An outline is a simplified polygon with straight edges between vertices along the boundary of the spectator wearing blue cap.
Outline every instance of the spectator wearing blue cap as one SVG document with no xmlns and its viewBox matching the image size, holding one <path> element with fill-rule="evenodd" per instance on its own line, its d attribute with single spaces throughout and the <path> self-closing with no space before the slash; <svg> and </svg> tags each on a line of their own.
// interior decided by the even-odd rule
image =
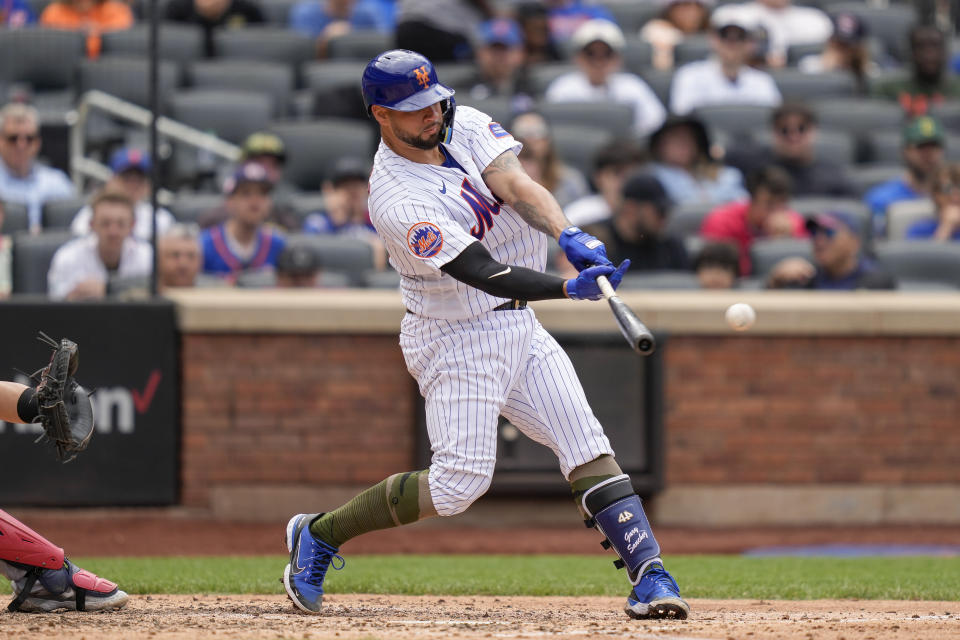
<svg viewBox="0 0 960 640">
<path fill-rule="evenodd" d="M 106 185 L 107 190 L 122 193 L 135 203 L 135 221 L 132 232 L 135 237 L 150 242 L 152 230 L 152 209 L 150 204 L 151 182 L 149 177 L 151 166 L 149 155 L 141 150 L 133 148 L 124 148 L 116 151 L 111 155 L 109 165 L 113 175 Z M 71 224 L 71 232 L 76 236 L 86 235 L 91 230 L 92 206 L 86 205 L 78 211 Z M 160 236 L 176 222 L 173 216 L 166 208 L 157 208 L 157 232 Z"/>
<path fill-rule="evenodd" d="M 273 183 L 265 169 L 259 164 L 248 162 L 239 166 L 234 174 L 226 180 L 224 185 L 225 205 L 229 218 L 221 224 L 204 230 L 201 236 L 201 244 L 203 252 L 203 273 L 220 276 L 232 283 L 241 273 L 265 270 L 271 270 L 275 267 L 278 256 L 286 244 L 285 238 L 265 224 L 272 206 L 271 195 Z"/>
<path fill-rule="evenodd" d="M 493 97 L 511 98 L 512 107 L 515 112 L 526 111 L 532 107 L 534 91 L 531 86 L 524 62 L 523 38 L 519 25 L 513 21 L 502 17 L 481 23 L 474 41 L 475 53 L 475 73 L 461 84 L 471 99 L 482 100 Z"/>
<path fill-rule="evenodd" d="M 861 254 L 860 229 L 855 217 L 843 212 L 830 212 L 809 217 L 806 221 L 806 227 L 810 234 L 813 247 L 813 263 L 799 257 L 786 258 L 775 265 L 768 276 L 768 287 L 774 288 L 833 290 L 880 289 L 893 289 L 897 287 L 894 278 L 875 262 Z"/>
<path fill-rule="evenodd" d="M 318 58 L 326 58 L 329 40 L 355 30 L 379 30 L 383 28 L 376 12 L 376 7 L 354 0 L 301 0 L 290 9 L 289 18 L 290 29 L 315 39 Z"/>
</svg>

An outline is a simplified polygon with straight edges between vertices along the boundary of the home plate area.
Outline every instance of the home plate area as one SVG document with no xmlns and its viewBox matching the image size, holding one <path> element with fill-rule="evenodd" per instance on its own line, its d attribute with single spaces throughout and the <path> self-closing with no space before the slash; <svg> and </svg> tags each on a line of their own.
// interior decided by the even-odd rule
<svg viewBox="0 0 960 640">
<path fill-rule="evenodd" d="M 254 639 L 375 639 L 596 638 L 643 640 L 649 638 L 729 640 L 735 639 L 836 640 L 948 639 L 960 637 L 960 602 L 942 602 L 854 600 L 829 601 L 691 600 L 692 616 L 686 621 L 632 621 L 623 614 L 621 598 L 590 597 L 397 596 L 354 594 L 327 595 L 322 614 L 314 616 L 297 613 L 285 597 L 230 595 L 133 596 L 127 609 L 109 613 L 1 614 L 0 639 L 37 638 L 119 640 L 142 638 L 161 640 L 185 640 L 197 638 Z"/>
</svg>

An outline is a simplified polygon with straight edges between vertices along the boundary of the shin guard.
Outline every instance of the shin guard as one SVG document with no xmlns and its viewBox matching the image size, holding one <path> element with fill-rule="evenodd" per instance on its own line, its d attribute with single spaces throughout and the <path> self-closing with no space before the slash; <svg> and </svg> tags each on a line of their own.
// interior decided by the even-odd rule
<svg viewBox="0 0 960 640">
<path fill-rule="evenodd" d="M 0 509 L 0 560 L 46 569 L 60 569 L 64 562 L 64 552 L 62 548 L 57 547 L 12 516 Z"/>
<path fill-rule="evenodd" d="M 596 528 L 607 538 L 600 544 L 607 549 L 613 548 L 620 559 L 613 562 L 617 568 L 627 567 L 631 583 L 636 584 L 646 565 L 659 557 L 660 550 L 642 506 L 640 498 L 634 491 L 629 477 L 624 474 L 607 479 L 592 487 L 583 494 L 582 507 L 588 518 L 585 522 L 587 527 Z"/>
</svg>

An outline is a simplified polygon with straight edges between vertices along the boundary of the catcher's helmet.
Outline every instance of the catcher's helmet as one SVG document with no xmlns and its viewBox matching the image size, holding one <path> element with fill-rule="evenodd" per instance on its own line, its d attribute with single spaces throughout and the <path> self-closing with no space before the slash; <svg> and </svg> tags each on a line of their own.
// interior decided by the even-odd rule
<svg viewBox="0 0 960 640">
<path fill-rule="evenodd" d="M 446 139 L 452 127 L 455 108 L 454 90 L 439 83 L 434 65 L 424 56 L 411 50 L 395 49 L 380 54 L 367 64 L 362 77 L 362 91 L 365 108 L 370 116 L 372 106 L 377 105 L 400 111 L 417 111 L 440 101 L 442 112 Z"/>
</svg>

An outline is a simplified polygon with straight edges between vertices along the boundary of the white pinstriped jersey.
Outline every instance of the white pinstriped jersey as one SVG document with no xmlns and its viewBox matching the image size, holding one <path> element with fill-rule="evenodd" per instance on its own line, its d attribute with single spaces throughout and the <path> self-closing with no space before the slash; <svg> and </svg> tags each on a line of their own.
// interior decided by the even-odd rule
<svg viewBox="0 0 960 640">
<path fill-rule="evenodd" d="M 443 146 L 463 169 L 414 162 L 397 155 L 381 140 L 370 179 L 369 210 L 373 224 L 386 246 L 392 266 L 401 274 L 401 292 L 406 308 L 421 316 L 453 320 L 469 318 L 490 310 L 505 301 L 458 281 L 439 270 L 473 242 L 480 241 L 498 262 L 542 271 L 546 265 L 547 237 L 531 227 L 510 207 L 499 203 L 483 181 L 480 173 L 497 157 L 508 150 L 518 154 L 522 145 L 487 115 L 470 107 L 458 106 L 451 141 Z"/>
</svg>

